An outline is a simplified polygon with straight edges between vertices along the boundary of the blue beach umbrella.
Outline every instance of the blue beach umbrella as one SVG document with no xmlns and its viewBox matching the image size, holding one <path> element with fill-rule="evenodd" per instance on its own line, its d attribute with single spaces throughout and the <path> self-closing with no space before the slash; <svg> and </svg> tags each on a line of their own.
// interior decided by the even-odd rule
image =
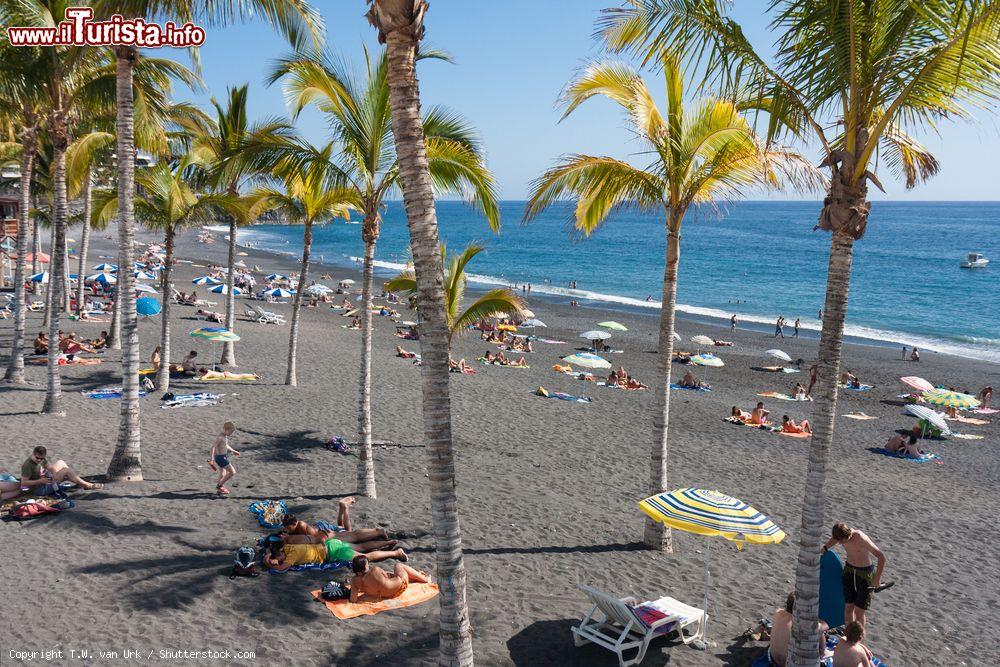
<svg viewBox="0 0 1000 667">
<path fill-rule="evenodd" d="M 219 280 L 210 276 L 204 276 L 193 279 L 192 283 L 196 285 L 219 285 L 223 282 Z"/>
<path fill-rule="evenodd" d="M 112 272 L 117 271 L 118 267 L 117 265 L 106 263 L 101 263 L 91 268 L 96 271 L 108 272 Z"/>
<path fill-rule="evenodd" d="M 264 292 L 265 295 L 277 298 L 290 298 L 293 294 L 291 291 L 279 288 L 275 288 Z"/>
<path fill-rule="evenodd" d="M 153 280 L 157 278 L 155 274 L 148 272 L 140 270 L 135 270 L 134 275 L 135 279 L 140 280 Z"/>
<path fill-rule="evenodd" d="M 41 284 L 48 284 L 49 280 L 49 272 L 41 272 L 29 276 L 28 281 Z"/>
<path fill-rule="evenodd" d="M 136 300 L 136 310 L 139 315 L 147 317 L 153 316 L 158 314 L 161 312 L 162 308 L 161 304 L 156 299 L 149 297 L 143 297 Z"/>
<path fill-rule="evenodd" d="M 265 279 L 269 281 L 282 280 L 287 280 L 288 276 L 281 274 L 273 273 L 266 276 L 265 275 Z"/>
<path fill-rule="evenodd" d="M 94 274 L 85 277 L 85 282 L 90 282 L 105 285 L 115 285 L 117 282 L 117 278 L 109 273 L 100 273 Z"/>
<path fill-rule="evenodd" d="M 220 284 L 210 288 L 209 292 L 220 294 L 228 294 L 228 286 L 224 284 Z M 233 292 L 234 295 L 241 295 L 242 291 L 240 288 L 234 287 Z"/>
</svg>

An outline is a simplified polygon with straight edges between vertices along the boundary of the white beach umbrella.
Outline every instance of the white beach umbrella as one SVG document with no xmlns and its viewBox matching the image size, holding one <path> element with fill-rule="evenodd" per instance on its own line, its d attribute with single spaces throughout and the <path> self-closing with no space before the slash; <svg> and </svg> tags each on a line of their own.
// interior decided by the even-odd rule
<svg viewBox="0 0 1000 667">
<path fill-rule="evenodd" d="M 950 428 L 944 418 L 944 415 L 925 406 L 909 404 L 904 407 L 904 412 L 926 421 L 947 435 L 951 434 Z"/>
<path fill-rule="evenodd" d="M 157 278 L 155 274 L 140 270 L 136 270 L 134 273 L 134 278 L 138 280 L 153 280 Z"/>
<path fill-rule="evenodd" d="M 308 293 L 315 293 L 319 294 L 330 293 L 334 291 L 333 289 L 325 285 L 321 284 L 317 284 L 307 287 L 304 291 Z"/>
<path fill-rule="evenodd" d="M 534 327 L 543 328 L 547 326 L 543 321 L 537 319 L 531 318 L 523 322 L 521 326 L 525 328 L 536 328 Z"/>
<path fill-rule="evenodd" d="M 138 293 L 142 293 L 157 294 L 158 292 L 153 288 L 147 285 L 139 283 L 135 285 L 135 291 Z"/>
<path fill-rule="evenodd" d="M 97 271 L 106 272 L 117 271 L 118 268 L 116 264 L 102 263 L 92 267 L 93 270 Z"/>
<path fill-rule="evenodd" d="M 339 284 L 343 284 L 350 285 L 355 283 L 356 282 L 352 279 L 347 278 L 349 279 L 344 279 L 339 281 Z"/>
<path fill-rule="evenodd" d="M 690 341 L 698 345 L 714 345 L 714 340 L 708 336 L 702 335 L 696 335 L 691 338 Z"/>
<path fill-rule="evenodd" d="M 117 283 L 117 278 L 113 275 L 109 273 L 98 273 L 96 274 L 92 274 L 84 278 L 85 282 L 92 282 L 105 285 L 113 285 Z"/>
<path fill-rule="evenodd" d="M 766 350 L 764 354 L 773 357 L 782 361 L 789 362 L 793 359 L 786 353 L 779 349 L 769 349 L 771 350 Z"/>
<path fill-rule="evenodd" d="M 532 318 L 536 317 L 534 312 L 526 308 L 521 310 L 521 315 L 526 318 Z"/>
<path fill-rule="evenodd" d="M 593 330 L 582 332 L 579 336 L 579 338 L 587 340 L 605 340 L 610 338 L 611 334 L 607 331 Z"/>
<path fill-rule="evenodd" d="M 222 284 L 222 281 L 210 276 L 203 276 L 193 279 L 192 283 L 196 285 L 217 285 Z"/>
</svg>

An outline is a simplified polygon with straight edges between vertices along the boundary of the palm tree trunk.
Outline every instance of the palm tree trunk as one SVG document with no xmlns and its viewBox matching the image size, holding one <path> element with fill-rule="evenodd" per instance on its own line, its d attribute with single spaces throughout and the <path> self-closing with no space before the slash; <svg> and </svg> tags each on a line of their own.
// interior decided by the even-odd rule
<svg viewBox="0 0 1000 667">
<path fill-rule="evenodd" d="M 156 377 L 157 393 L 162 394 L 169 391 L 170 377 L 170 314 L 173 288 L 171 277 L 174 252 L 174 243 L 175 233 L 173 227 L 167 227 L 164 240 L 165 252 L 164 267 L 161 278 L 162 309 L 160 314 L 161 320 L 161 364 Z"/>
<path fill-rule="evenodd" d="M 46 328 L 49 326 L 53 309 L 53 302 L 52 291 L 54 287 L 53 283 L 54 279 L 53 274 L 55 270 L 53 251 L 55 244 L 55 228 L 54 221 L 50 220 L 49 257 L 48 269 L 49 277 L 48 283 L 45 283 L 45 294 L 44 299 L 45 305 L 43 314 L 42 327 Z"/>
<path fill-rule="evenodd" d="M 423 361 L 421 368 L 423 421 L 427 447 L 432 523 L 436 545 L 437 576 L 440 587 L 440 665 L 464 666 L 473 665 L 472 632 L 466 598 L 466 581 L 457 500 L 451 417 L 448 329 L 443 282 L 443 265 L 440 250 L 436 214 L 420 111 L 419 89 L 415 69 L 415 52 L 423 30 L 420 22 L 427 4 L 421 0 L 414 0 L 408 8 L 375 0 L 369 16 L 380 29 L 387 44 L 387 73 L 392 121 L 405 208 L 407 216 L 417 285 L 418 307 L 422 318 L 420 342 Z"/>
<path fill-rule="evenodd" d="M 71 309 L 70 304 L 72 296 L 72 290 L 69 279 L 69 267 L 70 263 L 69 259 L 68 244 L 65 240 L 65 228 L 64 230 L 62 285 L 60 304 L 62 313 L 69 314 Z"/>
<path fill-rule="evenodd" d="M 297 386 L 297 376 L 296 372 L 298 327 L 302 300 L 308 274 L 312 237 L 312 221 L 305 223 L 303 239 L 303 247 L 302 262 L 296 292 L 293 298 L 293 308 L 290 332 L 286 379 L 285 384 L 289 386 Z"/>
<path fill-rule="evenodd" d="M 24 355 L 23 351 L 26 313 L 25 303 L 26 257 L 28 246 L 28 227 L 31 201 L 30 188 L 37 147 L 34 128 L 25 131 L 22 141 L 22 153 L 20 183 L 20 207 L 18 213 L 17 259 L 15 266 L 14 304 L 15 308 L 14 326 L 11 353 L 4 379 L 15 384 L 24 384 Z"/>
<path fill-rule="evenodd" d="M 228 268 L 229 272 L 227 276 L 226 284 L 228 288 L 228 294 L 226 294 L 226 307 L 225 326 L 228 331 L 234 331 L 235 321 L 235 296 L 234 292 L 235 280 L 235 269 L 237 221 L 232 219 L 229 226 Z M 226 341 L 223 345 L 221 364 L 236 367 L 234 342 Z"/>
<path fill-rule="evenodd" d="M 796 574 L 793 640 L 787 664 L 797 667 L 812 667 L 818 663 L 819 632 L 818 621 L 819 587 L 819 569 L 825 524 L 825 484 L 830 447 L 834 432 L 834 421 L 838 396 L 837 381 L 841 366 L 843 335 L 852 263 L 853 236 L 840 232 L 834 232 L 831 241 L 825 302 L 817 368 L 817 378 L 811 422 L 813 433 L 810 444 Z"/>
<path fill-rule="evenodd" d="M 50 250 L 49 317 L 48 378 L 46 397 L 42 409 L 42 413 L 63 415 L 60 371 L 57 363 L 59 336 L 60 315 L 65 305 L 65 290 L 66 230 L 67 210 L 66 157 L 65 153 L 68 142 L 65 113 L 60 108 L 51 114 L 50 131 L 53 147 L 52 171 L 53 191 L 52 213 L 53 243 Z"/>
<path fill-rule="evenodd" d="M 92 211 L 92 183 L 91 174 L 88 169 L 83 191 L 83 225 L 81 235 L 78 262 L 77 303 L 77 316 L 83 312 L 85 305 L 85 284 L 84 280 L 89 247 L 91 227 L 90 218 Z"/>
<path fill-rule="evenodd" d="M 660 323 L 659 330 L 653 441 L 651 449 L 649 495 L 659 494 L 668 490 L 668 446 L 670 390 L 677 282 L 680 248 L 680 235 L 674 231 L 668 231 Z M 668 527 L 647 517 L 644 524 L 643 541 L 647 547 L 666 553 L 672 553 L 672 535 Z M 668 230 L 679 229 L 680 220 L 673 224 L 668 223 Z"/>
<path fill-rule="evenodd" d="M 106 475 L 110 481 L 141 481 L 139 381 L 139 347 L 133 273 L 135 225 L 134 209 L 135 165 L 133 71 L 138 52 L 133 46 L 116 47 L 116 75 L 118 183 L 118 204 L 119 268 L 116 289 L 120 303 L 122 338 L 122 380 L 123 392 L 119 432 L 116 447 Z"/>
<path fill-rule="evenodd" d="M 116 350 L 121 349 L 121 303 L 119 297 L 120 292 L 116 283 L 113 289 L 112 296 L 112 316 L 110 326 L 110 333 L 111 339 L 109 343 L 109 348 Z"/>
<path fill-rule="evenodd" d="M 39 220 L 37 216 L 32 216 L 32 263 L 31 274 L 37 274 L 39 265 L 39 255 L 41 251 L 40 224 Z M 32 292 L 35 293 L 35 285 L 33 282 L 32 287 Z M 33 204 L 33 198 L 30 198 L 30 191 L 29 193 L 29 201 Z"/>
<path fill-rule="evenodd" d="M 371 395 L 372 371 L 372 318 L 371 307 L 374 253 L 377 236 L 377 227 L 374 234 L 366 234 L 362 287 L 362 300 L 364 312 L 362 318 L 362 350 L 361 363 L 359 421 L 359 442 L 357 476 L 358 494 L 373 498 L 377 497 L 372 447 Z"/>
</svg>

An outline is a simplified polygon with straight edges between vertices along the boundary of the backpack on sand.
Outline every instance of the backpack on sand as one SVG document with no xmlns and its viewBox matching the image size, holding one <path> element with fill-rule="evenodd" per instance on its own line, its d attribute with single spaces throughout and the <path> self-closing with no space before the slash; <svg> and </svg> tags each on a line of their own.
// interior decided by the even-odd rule
<svg viewBox="0 0 1000 667">
<path fill-rule="evenodd" d="M 229 578 L 233 579 L 238 576 L 244 576 L 255 577 L 260 575 L 256 568 L 256 551 L 252 547 L 244 546 L 237 549 L 232 570 Z"/>
</svg>

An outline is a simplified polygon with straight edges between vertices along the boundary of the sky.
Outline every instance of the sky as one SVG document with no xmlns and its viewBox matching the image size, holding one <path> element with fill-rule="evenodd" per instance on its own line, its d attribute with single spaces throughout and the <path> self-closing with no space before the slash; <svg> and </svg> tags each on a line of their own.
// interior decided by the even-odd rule
<svg viewBox="0 0 1000 667">
<path fill-rule="evenodd" d="M 426 44 L 449 51 L 456 64 L 434 61 L 422 63 L 418 70 L 423 105 L 441 104 L 461 113 L 479 130 L 504 200 L 524 199 L 533 179 L 566 153 L 583 153 L 631 159 L 638 150 L 617 107 L 605 99 L 592 99 L 560 123 L 559 93 L 582 66 L 594 59 L 606 58 L 593 38 L 594 21 L 602 8 L 616 5 L 615 0 L 508 0 L 499 3 L 476 0 L 432 0 L 426 21 Z M 940 160 L 941 172 L 929 182 L 909 192 L 886 171 L 878 173 L 887 191 L 884 195 L 872 188 L 871 199 L 916 200 L 999 200 L 994 156 L 1000 154 L 1000 117 L 979 111 L 977 125 L 942 123 L 938 134 L 927 133 L 917 136 Z M 250 83 L 249 104 L 252 118 L 288 115 L 279 84 L 268 87 L 264 81 L 275 59 L 291 52 L 283 38 L 263 24 L 250 23 L 210 29 L 201 51 L 202 73 L 208 91 L 195 94 L 179 90 L 177 97 L 205 104 L 212 94 L 223 100 L 227 86 Z M 326 20 L 328 49 L 361 67 L 363 45 L 377 50 L 376 34 L 364 17 L 365 0 L 315 0 Z M 766 0 L 739 0 L 731 13 L 758 48 L 767 52 L 774 38 L 767 31 Z M 330 140 L 322 115 L 308 110 L 295 122 L 301 133 L 318 145 Z M 654 72 L 644 73 L 662 105 L 662 87 Z M 781 192 L 752 198 L 798 199 L 816 196 Z M 811 159 L 818 155 L 814 147 L 801 147 Z"/>
</svg>

